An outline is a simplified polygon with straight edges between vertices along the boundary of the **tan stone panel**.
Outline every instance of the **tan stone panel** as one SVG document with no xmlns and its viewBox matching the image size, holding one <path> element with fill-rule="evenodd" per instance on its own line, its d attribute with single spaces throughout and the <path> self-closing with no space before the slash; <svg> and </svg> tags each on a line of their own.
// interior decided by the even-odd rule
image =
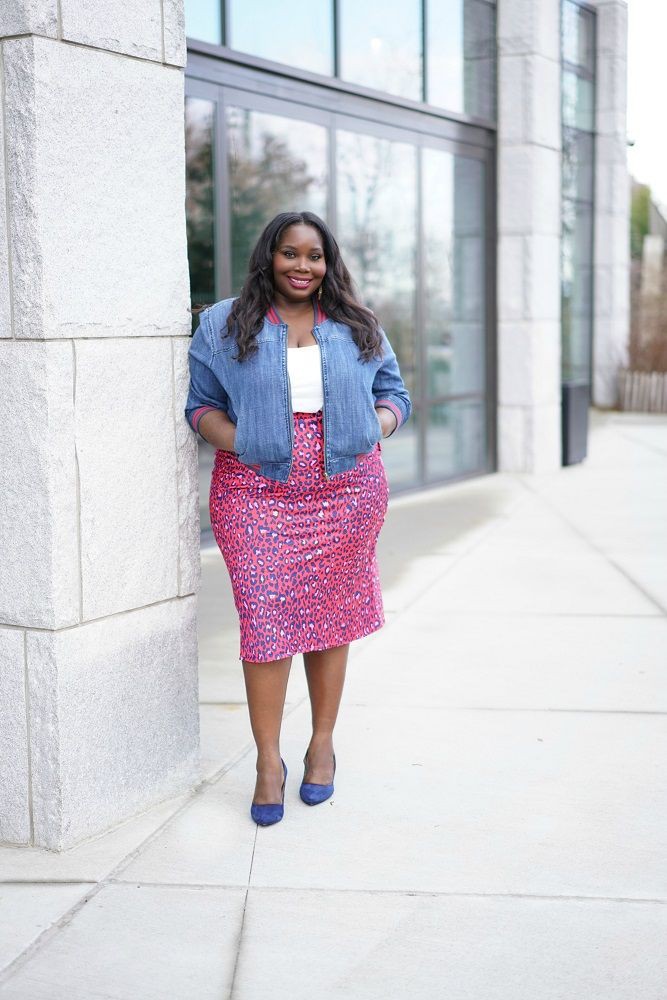
<svg viewBox="0 0 667 1000">
<path fill-rule="evenodd" d="M 160 62 L 162 56 L 161 0 L 134 0 L 130 3 L 125 0 L 107 0 L 103 3 L 77 0 L 60 0 L 63 39 Z"/>
<path fill-rule="evenodd" d="M 9 274 L 8 245 L 5 236 L 7 228 L 5 172 L 5 159 L 3 155 L 0 159 L 0 233 L 2 237 L 0 241 L 0 338 L 7 338 L 12 336 Z M 4 128 L 3 117 L 0 113 L 0 149 L 4 149 Z"/>
<path fill-rule="evenodd" d="M 24 656 L 24 632 L 18 629 L 0 628 L 0 841 L 15 844 L 28 844 L 30 840 L 29 789 L 29 773 Z"/>
<path fill-rule="evenodd" d="M 179 338 L 171 340 L 173 356 L 174 376 L 174 405 L 176 444 L 179 546 L 179 596 L 196 592 L 200 584 L 200 537 L 198 452 L 197 437 L 185 419 L 184 410 L 189 384 L 188 352 L 191 338 Z"/>
<path fill-rule="evenodd" d="M 0 37 L 31 33 L 53 37 L 57 37 L 57 0 L 7 0 L 0 8 Z"/>
<path fill-rule="evenodd" d="M 59 850 L 67 848 L 170 796 L 176 795 L 196 782 L 199 771 L 199 726 L 197 697 L 196 602 L 192 596 L 57 632 L 31 632 L 26 639 L 30 700 L 32 777 L 36 845 Z"/>
<path fill-rule="evenodd" d="M 4 43 L 11 254 L 16 336 L 34 338 L 181 335 L 190 333 L 189 292 L 185 223 L 183 74 L 172 67 L 76 45 L 64 45 L 44 38 L 26 37 Z"/>
<path fill-rule="evenodd" d="M 76 343 L 75 431 L 80 484 L 83 614 L 85 620 L 175 597 L 178 590 L 177 574 L 179 542 L 176 451 L 173 404 L 171 347 L 169 337 L 113 340 L 87 340 Z"/>
<path fill-rule="evenodd" d="M 163 0 L 164 38 L 164 59 L 166 63 L 178 66 L 186 66 L 187 57 L 184 8 L 184 0 Z"/>
<path fill-rule="evenodd" d="M 76 494 L 76 469 L 73 436 L 73 357 L 71 344 L 26 342 L 2 340 L 0 346 L 0 492 L 2 498 L 2 516 L 0 520 L 0 623 L 55 628 L 73 624 L 79 620 L 79 577 Z"/>
</svg>

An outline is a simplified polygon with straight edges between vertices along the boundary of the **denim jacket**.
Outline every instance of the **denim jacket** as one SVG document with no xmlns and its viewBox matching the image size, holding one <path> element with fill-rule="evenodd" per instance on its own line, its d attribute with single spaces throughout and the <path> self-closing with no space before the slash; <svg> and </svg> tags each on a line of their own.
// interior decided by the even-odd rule
<svg viewBox="0 0 667 1000">
<path fill-rule="evenodd" d="M 293 423 L 287 361 L 287 328 L 274 309 L 270 309 L 257 336 L 257 352 L 240 362 L 235 359 L 237 345 L 234 336 L 226 337 L 226 321 L 234 299 L 229 298 L 212 305 L 200 314 L 200 322 L 189 348 L 190 385 L 185 411 L 190 426 L 196 431 L 204 414 L 214 409 L 225 411 L 236 427 L 234 450 L 240 462 L 256 468 L 263 477 L 283 482 L 289 478 L 292 461 Z M 382 336 L 383 358 L 361 361 L 350 327 L 326 318 L 314 301 L 315 321 L 313 335 L 320 347 L 323 388 L 324 471 L 327 478 L 352 469 L 363 455 L 371 451 L 383 435 L 375 407 L 388 407 L 397 418 L 396 429 L 408 420 L 412 409 L 410 399 L 401 377 L 396 357 L 384 332 Z"/>
</svg>

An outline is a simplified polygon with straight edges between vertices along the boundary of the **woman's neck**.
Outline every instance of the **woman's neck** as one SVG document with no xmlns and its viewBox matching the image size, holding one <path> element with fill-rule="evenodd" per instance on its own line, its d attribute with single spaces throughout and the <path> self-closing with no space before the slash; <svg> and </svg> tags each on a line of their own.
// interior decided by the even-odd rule
<svg viewBox="0 0 667 1000">
<path fill-rule="evenodd" d="M 280 293 L 276 292 L 274 296 L 274 301 L 275 307 L 281 316 L 286 319 L 298 319 L 307 316 L 312 315 L 313 309 L 313 302 L 312 297 L 306 300 L 298 302 L 291 302 Z"/>
</svg>

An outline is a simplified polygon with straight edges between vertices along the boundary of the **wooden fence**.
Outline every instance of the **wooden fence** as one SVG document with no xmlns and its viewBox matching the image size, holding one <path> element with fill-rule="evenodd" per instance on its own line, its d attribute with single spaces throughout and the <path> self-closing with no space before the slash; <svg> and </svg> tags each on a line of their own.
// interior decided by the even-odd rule
<svg viewBox="0 0 667 1000">
<path fill-rule="evenodd" d="M 624 369 L 619 374 L 619 393 L 621 410 L 630 411 L 652 412 L 667 413 L 667 372 L 649 372 L 635 371 Z"/>
</svg>

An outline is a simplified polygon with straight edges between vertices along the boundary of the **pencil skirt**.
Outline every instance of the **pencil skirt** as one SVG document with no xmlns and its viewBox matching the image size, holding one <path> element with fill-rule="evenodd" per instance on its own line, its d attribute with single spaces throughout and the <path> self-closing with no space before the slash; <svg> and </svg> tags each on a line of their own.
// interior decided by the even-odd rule
<svg viewBox="0 0 667 1000">
<path fill-rule="evenodd" d="M 284 484 L 261 476 L 255 468 L 242 464 L 232 452 L 217 450 L 211 480 L 210 513 L 213 532 L 228 569 L 240 627 L 240 658 L 250 662 L 268 662 L 295 654 L 337 647 L 372 633 L 385 624 L 375 546 L 387 511 L 388 486 L 379 443 L 350 470 L 326 480 L 324 473 L 323 415 L 321 410 L 316 413 L 294 413 L 293 459 L 289 479 Z"/>
</svg>

